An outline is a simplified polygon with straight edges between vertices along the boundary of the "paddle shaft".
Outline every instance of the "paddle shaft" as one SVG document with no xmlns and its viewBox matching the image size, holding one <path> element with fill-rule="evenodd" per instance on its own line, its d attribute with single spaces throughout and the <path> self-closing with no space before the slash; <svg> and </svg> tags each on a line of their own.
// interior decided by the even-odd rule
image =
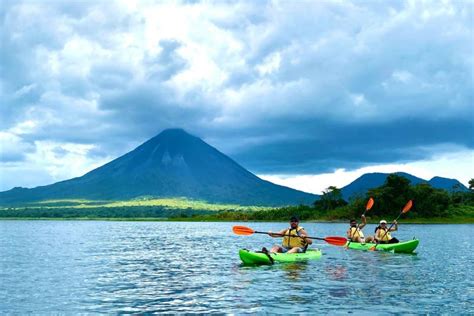
<svg viewBox="0 0 474 316">
<path fill-rule="evenodd" d="M 234 233 L 238 234 L 239 235 L 250 235 L 256 233 L 269 235 L 273 237 L 287 237 L 285 236 L 292 237 L 298 237 L 304 240 L 305 239 L 307 238 L 312 239 L 322 240 L 330 244 L 338 246 L 342 246 L 346 244 L 347 240 L 347 238 L 335 236 L 331 236 L 323 238 L 320 237 L 302 236 L 287 234 L 287 232 L 283 233 L 270 233 L 270 234 L 267 232 L 255 231 L 250 228 L 243 226 L 234 226 L 233 229 Z"/>
<path fill-rule="evenodd" d="M 286 237 L 284 236 L 293 237 L 298 237 L 303 239 L 307 238 L 311 239 L 324 240 L 324 241 L 327 239 L 318 237 L 303 236 L 293 235 L 288 235 L 276 233 L 271 233 L 271 235 L 275 235 L 281 237 Z M 254 231 L 254 233 L 260 234 L 264 234 L 269 235 L 269 233 L 268 232 Z"/>
</svg>

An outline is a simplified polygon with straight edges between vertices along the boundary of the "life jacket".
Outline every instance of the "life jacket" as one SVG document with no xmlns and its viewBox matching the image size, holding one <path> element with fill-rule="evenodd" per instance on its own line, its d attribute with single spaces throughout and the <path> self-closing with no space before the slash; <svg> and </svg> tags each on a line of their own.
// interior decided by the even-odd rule
<svg viewBox="0 0 474 316">
<path fill-rule="evenodd" d="M 364 237 L 364 235 L 362 231 L 359 227 L 350 227 L 350 238 L 353 239 L 357 237 L 360 237 L 362 240 Z"/>
<path fill-rule="evenodd" d="M 379 238 L 380 241 L 388 241 L 392 239 L 390 232 L 389 233 L 387 228 L 385 228 L 385 229 L 379 226 L 376 230 L 376 237 Z M 378 235 L 377 231 L 379 230 L 381 231 Z"/>
<path fill-rule="evenodd" d="M 300 247 L 304 247 L 306 244 L 303 238 L 298 237 L 296 236 L 300 236 L 300 231 L 304 229 L 305 228 L 299 226 L 295 229 L 291 228 L 291 227 L 286 230 L 284 234 L 285 235 L 283 239 L 282 245 L 287 248 Z M 296 237 L 291 237 L 294 236 Z"/>
</svg>

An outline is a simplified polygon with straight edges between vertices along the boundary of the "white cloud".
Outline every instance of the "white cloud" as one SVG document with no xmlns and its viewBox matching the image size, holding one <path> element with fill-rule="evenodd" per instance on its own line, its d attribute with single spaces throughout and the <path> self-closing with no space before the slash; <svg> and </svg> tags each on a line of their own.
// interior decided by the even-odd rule
<svg viewBox="0 0 474 316">
<path fill-rule="evenodd" d="M 255 67 L 260 75 L 262 76 L 267 75 L 269 75 L 273 73 L 279 69 L 281 62 L 281 55 L 279 52 L 275 52 L 265 58 L 262 63 L 258 65 Z"/>
<path fill-rule="evenodd" d="M 29 134 L 34 133 L 38 125 L 38 121 L 29 120 L 25 120 L 27 121 L 20 122 L 9 130 L 16 139 L 19 139 L 19 137 L 15 135 Z"/>
<path fill-rule="evenodd" d="M 23 161 L 19 162 L 6 162 L 2 163 L 1 179 L 0 184 L 0 191 L 7 190 L 15 186 L 32 187 L 40 185 L 44 185 L 80 176 L 112 160 L 110 157 L 98 159 L 96 158 L 88 158 L 88 153 L 94 149 L 94 145 L 67 143 L 58 143 L 47 141 L 36 141 L 30 150 L 26 153 Z M 17 137 L 9 135 L 10 143 L 9 150 L 14 145 L 23 152 L 25 144 L 22 144 Z M 5 134 L 0 134 L 0 140 L 4 143 Z"/>
<path fill-rule="evenodd" d="M 392 76 L 394 79 L 403 83 L 408 83 L 413 77 L 413 76 L 410 72 L 406 71 L 397 71 L 399 70 L 392 72 Z"/>
<path fill-rule="evenodd" d="M 4 132 L 0 131 L 0 164 L 5 162 L 23 160 L 26 152 L 32 149 L 31 145 L 22 141 L 21 137 L 20 137 L 13 133 L 9 132 Z"/>
</svg>

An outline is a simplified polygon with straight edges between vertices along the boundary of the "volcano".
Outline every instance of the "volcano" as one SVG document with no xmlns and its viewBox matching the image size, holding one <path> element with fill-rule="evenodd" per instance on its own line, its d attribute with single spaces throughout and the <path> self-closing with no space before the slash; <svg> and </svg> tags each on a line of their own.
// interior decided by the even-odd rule
<svg viewBox="0 0 474 316">
<path fill-rule="evenodd" d="M 121 200 L 128 200 L 141 197 L 165 198 L 182 197 L 203 200 L 214 203 L 233 203 L 243 205 L 253 205 L 276 206 L 302 204 L 310 204 L 319 198 L 318 196 L 271 183 L 261 179 L 241 166 L 230 158 L 205 142 L 181 129 L 167 129 L 126 154 L 80 177 L 48 185 L 30 189 L 24 188 L 16 188 L 0 193 L 0 206 L 55 199 Z"/>
</svg>

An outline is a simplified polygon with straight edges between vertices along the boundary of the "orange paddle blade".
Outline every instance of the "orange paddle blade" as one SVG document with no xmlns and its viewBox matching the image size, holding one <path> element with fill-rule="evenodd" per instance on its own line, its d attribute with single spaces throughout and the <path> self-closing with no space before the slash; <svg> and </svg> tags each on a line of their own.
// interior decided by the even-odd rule
<svg viewBox="0 0 474 316">
<path fill-rule="evenodd" d="M 371 197 L 368 202 L 366 206 L 366 211 L 370 210 L 372 207 L 374 203 L 374 201 L 372 197 Z"/>
<path fill-rule="evenodd" d="M 254 232 L 255 231 L 250 228 L 245 226 L 233 226 L 233 232 L 238 235 L 252 235 Z"/>
<path fill-rule="evenodd" d="M 411 208 L 413 203 L 412 200 L 409 200 L 405 206 L 402 211 L 402 213 L 407 213 Z"/>
<path fill-rule="evenodd" d="M 347 242 L 347 239 L 343 237 L 334 236 L 328 237 L 324 238 L 324 240 L 328 243 L 332 245 L 340 246 L 344 246 Z"/>
</svg>

